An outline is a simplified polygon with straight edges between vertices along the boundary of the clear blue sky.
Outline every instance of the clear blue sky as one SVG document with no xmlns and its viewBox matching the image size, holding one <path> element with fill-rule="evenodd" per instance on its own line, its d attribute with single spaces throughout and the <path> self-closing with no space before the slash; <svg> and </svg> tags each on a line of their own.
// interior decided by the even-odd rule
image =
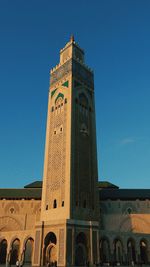
<svg viewBox="0 0 150 267">
<path fill-rule="evenodd" d="M 49 70 L 59 62 L 59 51 L 70 38 L 71 33 L 75 34 L 75 39 L 85 51 L 87 64 L 95 70 L 95 90 L 97 121 L 97 132 L 99 175 L 99 179 L 107 180 L 118 185 L 123 188 L 150 188 L 150 0 L 78 0 L 74 1 L 68 0 L 60 1 L 40 0 L 0 0 L 0 7 L 0 187 L 20 187 L 35 180 L 42 180 L 47 105 L 49 82 Z"/>
</svg>

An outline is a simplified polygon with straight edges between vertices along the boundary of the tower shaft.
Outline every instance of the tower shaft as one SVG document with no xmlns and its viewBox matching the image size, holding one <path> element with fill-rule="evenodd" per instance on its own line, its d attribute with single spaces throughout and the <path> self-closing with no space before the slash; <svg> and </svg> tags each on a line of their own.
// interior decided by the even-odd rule
<svg viewBox="0 0 150 267">
<path fill-rule="evenodd" d="M 42 243 L 41 248 L 41 255 L 37 261 L 38 252 L 35 256 L 36 262 L 41 260 L 41 264 L 57 261 L 57 266 L 66 266 L 85 265 L 86 262 L 98 262 L 98 251 L 97 242 L 99 234 L 98 219 L 97 163 L 96 140 L 95 115 L 94 94 L 94 83 L 93 72 L 84 64 L 84 51 L 77 45 L 72 37 L 66 45 L 60 52 L 60 62 L 56 67 L 51 70 L 50 88 L 49 93 L 45 152 L 42 197 L 41 222 L 37 227 L 36 233 L 39 239 Z M 34 246 L 38 248 L 38 241 L 36 241 Z"/>
</svg>

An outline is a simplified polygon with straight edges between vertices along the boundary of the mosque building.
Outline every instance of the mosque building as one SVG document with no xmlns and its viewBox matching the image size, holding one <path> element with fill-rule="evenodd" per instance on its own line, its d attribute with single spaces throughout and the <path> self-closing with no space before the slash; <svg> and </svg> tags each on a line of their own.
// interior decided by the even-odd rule
<svg viewBox="0 0 150 267">
<path fill-rule="evenodd" d="M 20 189 L 0 189 L 0 265 L 15 265 L 17 260 L 23 265 L 42 266 L 86 266 L 105 265 L 113 266 L 118 265 L 131 266 L 135 264 L 150 264 L 150 189 L 119 189 L 119 187 L 108 182 L 98 181 L 95 112 L 94 89 L 94 77 L 93 72 L 85 63 L 84 52 L 71 36 L 70 40 L 60 52 L 60 62 L 50 72 L 50 82 L 47 119 L 43 181 L 34 181 Z"/>
</svg>

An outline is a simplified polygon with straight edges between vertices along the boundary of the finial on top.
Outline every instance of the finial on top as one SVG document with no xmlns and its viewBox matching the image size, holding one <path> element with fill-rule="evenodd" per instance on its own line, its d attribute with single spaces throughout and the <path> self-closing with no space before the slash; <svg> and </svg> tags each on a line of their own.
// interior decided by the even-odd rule
<svg viewBox="0 0 150 267">
<path fill-rule="evenodd" d="M 73 33 L 70 37 L 70 41 L 73 42 L 74 42 L 74 37 Z"/>
</svg>

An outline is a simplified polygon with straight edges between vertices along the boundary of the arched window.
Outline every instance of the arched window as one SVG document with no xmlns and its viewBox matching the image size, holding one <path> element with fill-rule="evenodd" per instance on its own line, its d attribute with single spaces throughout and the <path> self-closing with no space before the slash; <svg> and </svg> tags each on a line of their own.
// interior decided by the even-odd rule
<svg viewBox="0 0 150 267">
<path fill-rule="evenodd" d="M 15 213 L 15 209 L 14 208 L 10 208 L 10 212 L 11 214 Z"/>
<path fill-rule="evenodd" d="M 127 214 L 131 214 L 132 212 L 132 208 L 128 207 L 130 208 L 127 208 Z"/>
<path fill-rule="evenodd" d="M 107 265 L 110 261 L 110 249 L 109 240 L 105 238 L 103 238 L 100 242 L 100 253 L 101 263 L 107 263 Z"/>
<path fill-rule="evenodd" d="M 141 263 L 143 264 L 147 264 L 148 262 L 148 253 L 147 242 L 145 240 L 141 240 L 140 243 L 140 253 Z"/>
<path fill-rule="evenodd" d="M 53 203 L 53 208 L 57 208 L 57 200 L 55 199 Z"/>
<path fill-rule="evenodd" d="M 80 128 L 80 133 L 83 135 L 88 136 L 89 134 L 87 126 L 85 123 L 82 123 L 81 127 Z"/>
<path fill-rule="evenodd" d="M 114 249 L 115 263 L 117 264 L 118 263 L 122 264 L 123 260 L 123 249 L 122 244 L 120 240 L 116 239 L 114 242 Z"/>
<path fill-rule="evenodd" d="M 136 262 L 136 258 L 135 247 L 135 243 L 133 239 L 129 239 L 127 243 L 127 249 L 128 261 L 129 265 L 130 265 Z"/>
<path fill-rule="evenodd" d="M 79 103 L 82 107 L 87 108 L 88 106 L 88 99 L 84 93 L 81 93 L 79 96 Z"/>
</svg>

